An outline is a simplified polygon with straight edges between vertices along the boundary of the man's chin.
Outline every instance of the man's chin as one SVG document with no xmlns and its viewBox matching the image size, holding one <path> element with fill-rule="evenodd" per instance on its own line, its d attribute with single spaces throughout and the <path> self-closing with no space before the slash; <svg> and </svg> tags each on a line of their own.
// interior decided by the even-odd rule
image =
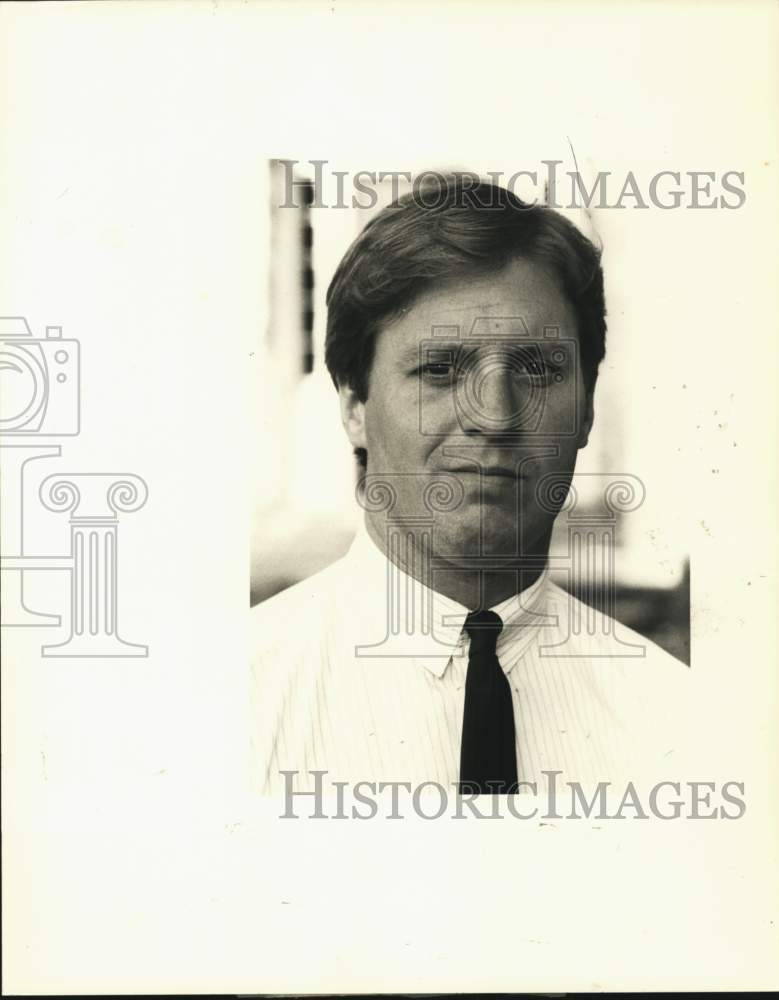
<svg viewBox="0 0 779 1000">
<path fill-rule="evenodd" d="M 542 556 L 547 553 L 552 525 L 546 522 L 542 524 L 525 524 L 522 533 L 522 538 L 518 540 L 518 525 L 514 516 L 492 517 L 487 515 L 482 523 L 477 519 L 453 523 L 436 524 L 434 535 L 434 554 L 454 564 L 459 556 L 468 559 L 493 555 L 505 559 L 511 556 Z"/>
<path fill-rule="evenodd" d="M 478 518 L 471 521 L 455 524 L 436 524 L 434 539 L 435 554 L 446 559 L 460 557 L 468 558 L 490 554 L 499 555 L 509 555 L 516 551 L 516 522 L 512 519 L 507 523 L 502 523 L 497 519 L 491 521 L 487 518 L 483 525 Z"/>
</svg>

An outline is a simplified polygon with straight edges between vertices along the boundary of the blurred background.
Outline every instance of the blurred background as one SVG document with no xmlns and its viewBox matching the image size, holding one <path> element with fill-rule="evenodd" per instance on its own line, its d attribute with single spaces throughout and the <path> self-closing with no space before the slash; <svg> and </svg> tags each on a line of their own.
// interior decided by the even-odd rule
<svg viewBox="0 0 779 1000">
<path fill-rule="evenodd" d="M 293 159 L 267 161 L 260 179 L 266 212 L 260 224 L 266 237 L 265 273 L 260 275 L 264 318 L 252 358 L 253 406 L 258 439 L 252 465 L 251 605 L 258 603 L 328 565 L 347 551 L 362 513 L 355 499 L 356 464 L 341 425 L 336 392 L 324 364 L 327 286 L 345 250 L 372 215 L 412 186 L 397 176 L 373 183 L 361 176 L 360 187 L 376 193 L 372 208 L 351 207 L 353 194 L 362 204 L 374 200 L 352 187 L 358 170 L 382 171 L 469 170 L 482 174 L 501 169 L 501 163 L 337 164 Z M 639 477 L 647 493 L 637 510 L 617 516 L 613 572 L 616 590 L 609 592 L 593 560 L 570 577 L 561 573 L 552 577 L 587 603 L 608 611 L 688 664 L 690 660 L 690 570 L 684 540 L 687 521 L 683 491 L 678 489 L 684 430 L 689 424 L 683 385 L 668 358 L 669 329 L 657 325 L 657 296 L 648 280 L 663 237 L 656 220 L 665 214 L 565 207 L 561 211 L 602 248 L 608 316 L 607 354 L 596 387 L 594 429 L 577 465 L 578 514 L 602 510 L 603 475 Z M 575 162 L 562 151 L 559 172 L 578 169 L 589 191 L 597 169 L 591 163 Z M 529 178 L 512 185 L 519 197 L 545 199 L 541 166 L 538 186 Z M 568 552 L 568 525 L 565 513 L 556 522 L 552 556 Z M 502 169 L 504 177 L 539 164 L 515 164 Z M 556 200 L 568 206 L 570 181 L 568 185 Z"/>
</svg>

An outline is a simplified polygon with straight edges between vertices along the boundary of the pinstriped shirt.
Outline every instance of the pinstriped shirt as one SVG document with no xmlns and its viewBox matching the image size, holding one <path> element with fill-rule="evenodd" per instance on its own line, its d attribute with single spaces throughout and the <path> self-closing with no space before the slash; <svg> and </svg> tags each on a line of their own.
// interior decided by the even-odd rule
<svg viewBox="0 0 779 1000">
<path fill-rule="evenodd" d="M 260 789 L 269 794 L 283 789 L 282 771 L 297 771 L 295 789 L 313 788 L 312 770 L 327 771 L 326 781 L 406 781 L 416 784 L 433 780 L 451 790 L 458 778 L 469 639 L 463 628 L 468 609 L 400 571 L 383 554 L 362 526 L 345 558 L 252 609 L 252 737 L 255 771 Z M 519 780 L 543 786 L 543 772 L 561 771 L 561 780 L 589 784 L 633 780 L 649 774 L 668 777 L 667 764 L 681 738 L 689 693 L 689 670 L 652 642 L 570 596 L 544 572 L 533 585 L 492 608 L 504 622 L 496 653 L 511 685 Z"/>
</svg>

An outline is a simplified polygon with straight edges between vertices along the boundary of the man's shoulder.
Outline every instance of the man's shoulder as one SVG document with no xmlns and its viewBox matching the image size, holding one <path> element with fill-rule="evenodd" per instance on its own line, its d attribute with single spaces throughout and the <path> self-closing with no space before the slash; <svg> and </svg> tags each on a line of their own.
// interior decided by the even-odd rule
<svg viewBox="0 0 779 1000">
<path fill-rule="evenodd" d="M 650 639 L 602 611 L 590 606 L 550 581 L 548 592 L 550 604 L 564 619 L 564 629 L 571 638 L 571 645 L 581 647 L 583 656 L 589 655 L 613 660 L 636 667 L 650 668 L 656 675 L 664 675 L 673 678 L 690 674 L 687 665 Z"/>
<path fill-rule="evenodd" d="M 678 770 L 696 759 L 691 743 L 692 735 L 690 720 L 695 717 L 701 679 L 683 662 L 648 638 L 609 615 L 594 609 L 557 586 L 550 588 L 550 609 L 558 618 L 558 638 L 563 640 L 556 648 L 547 648 L 541 655 L 551 656 L 557 670 L 573 672 L 605 710 L 615 726 L 636 749 L 637 757 L 626 755 L 625 760 L 642 778 L 660 773 L 672 765 Z"/>
<path fill-rule="evenodd" d="M 281 644 L 288 648 L 296 644 L 300 644 L 320 630 L 336 610 L 338 596 L 343 587 L 344 569 L 344 560 L 340 559 L 307 578 L 288 587 L 251 608 L 250 613 L 250 638 L 253 655 L 258 655 L 271 648 Z"/>
</svg>

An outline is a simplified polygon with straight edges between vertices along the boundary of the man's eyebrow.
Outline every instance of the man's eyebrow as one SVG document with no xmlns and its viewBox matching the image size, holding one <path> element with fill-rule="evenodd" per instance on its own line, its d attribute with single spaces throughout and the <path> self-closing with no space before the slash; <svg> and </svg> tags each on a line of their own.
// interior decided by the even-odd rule
<svg viewBox="0 0 779 1000">
<path fill-rule="evenodd" d="M 447 341 L 435 339 L 431 339 L 414 347 L 403 350 L 398 355 L 401 364 L 413 364 L 421 361 L 425 361 L 431 354 L 434 355 L 440 352 L 457 352 L 463 345 L 456 341 Z"/>
<path fill-rule="evenodd" d="M 423 354 L 423 349 L 420 345 L 414 348 L 408 348 L 400 351 L 397 357 L 398 361 L 403 365 L 417 362 Z"/>
</svg>

